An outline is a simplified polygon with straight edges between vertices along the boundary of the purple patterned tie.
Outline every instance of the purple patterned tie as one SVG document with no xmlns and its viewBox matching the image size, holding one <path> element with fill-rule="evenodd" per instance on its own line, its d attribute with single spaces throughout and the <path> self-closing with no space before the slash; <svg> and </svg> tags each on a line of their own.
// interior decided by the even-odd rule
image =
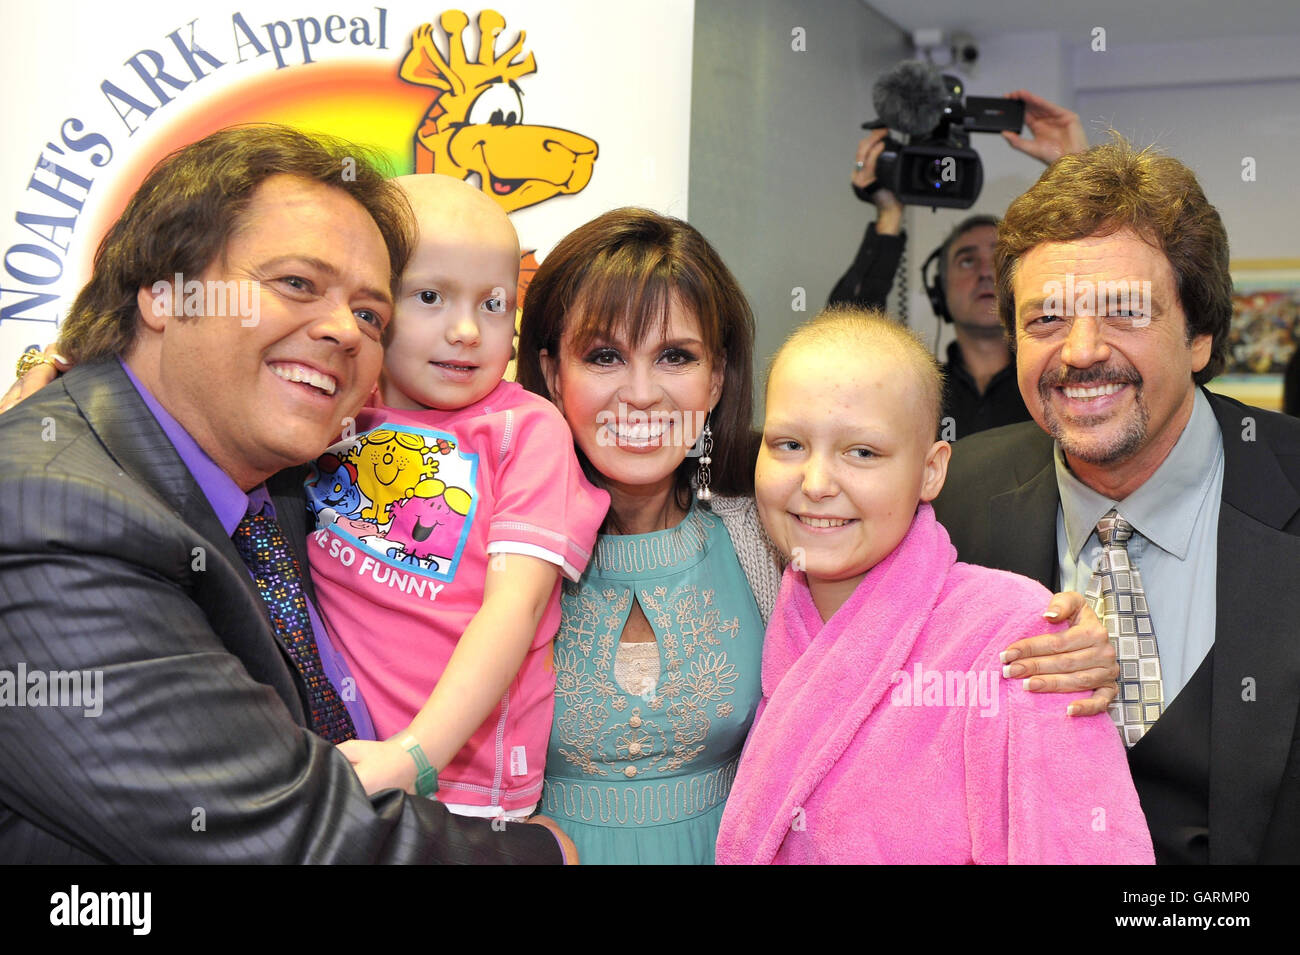
<svg viewBox="0 0 1300 955">
<path fill-rule="evenodd" d="M 250 571 L 275 628 L 305 682 L 308 695 L 310 724 L 313 731 L 335 744 L 356 737 L 350 716 L 323 670 L 301 583 L 300 569 L 277 523 L 263 509 L 258 515 L 245 517 L 237 527 L 232 539 L 238 552 Z"/>
</svg>

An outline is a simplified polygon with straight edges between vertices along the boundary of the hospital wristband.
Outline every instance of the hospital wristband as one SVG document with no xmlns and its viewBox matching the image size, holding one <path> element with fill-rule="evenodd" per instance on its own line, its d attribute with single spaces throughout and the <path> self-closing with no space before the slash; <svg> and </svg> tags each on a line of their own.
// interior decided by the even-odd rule
<svg viewBox="0 0 1300 955">
<path fill-rule="evenodd" d="M 413 735 L 407 735 L 399 744 L 411 757 L 416 766 L 417 772 L 415 783 L 415 790 L 418 795 L 424 797 L 432 797 L 438 790 L 438 779 L 437 772 L 429 762 L 420 744 Z"/>
</svg>

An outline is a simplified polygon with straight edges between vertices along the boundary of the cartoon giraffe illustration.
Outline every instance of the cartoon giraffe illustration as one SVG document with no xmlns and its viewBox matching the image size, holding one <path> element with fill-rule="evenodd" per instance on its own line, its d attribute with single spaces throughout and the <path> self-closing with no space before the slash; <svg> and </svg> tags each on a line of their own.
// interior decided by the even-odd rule
<svg viewBox="0 0 1300 955">
<path fill-rule="evenodd" d="M 467 179 L 478 176 L 481 190 L 509 212 L 535 205 L 556 196 L 580 192 L 589 183 L 598 151 L 598 143 L 580 133 L 553 127 L 525 124 L 518 79 L 537 71 L 533 52 L 521 58 L 526 35 L 521 29 L 511 47 L 497 57 L 496 40 L 506 24 L 503 15 L 490 9 L 478 14 L 480 36 L 477 60 L 468 60 L 462 36 L 470 17 L 456 9 L 441 13 L 439 21 L 447 36 L 446 55 L 438 48 L 433 25 L 427 22 L 412 33 L 411 46 L 398 72 L 402 80 L 438 90 L 415 136 L 415 172 L 437 172 Z"/>
</svg>

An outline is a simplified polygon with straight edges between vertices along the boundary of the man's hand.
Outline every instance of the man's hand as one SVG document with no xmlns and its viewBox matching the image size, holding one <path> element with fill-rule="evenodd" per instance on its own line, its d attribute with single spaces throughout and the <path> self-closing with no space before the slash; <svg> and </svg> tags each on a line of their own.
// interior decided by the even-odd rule
<svg viewBox="0 0 1300 955">
<path fill-rule="evenodd" d="M 1007 98 L 1021 100 L 1026 105 L 1025 122 L 1034 138 L 1026 139 L 1014 132 L 1004 130 L 1001 134 L 1012 147 L 1049 165 L 1060 157 L 1087 149 L 1086 133 L 1077 114 L 1023 89 L 1008 94 Z"/>
<path fill-rule="evenodd" d="M 884 148 L 884 141 L 890 130 L 881 128 L 873 131 L 859 142 L 856 153 L 855 170 L 850 181 L 856 189 L 864 189 L 876 180 L 876 163 Z M 878 208 L 877 234 L 898 234 L 901 224 L 902 204 L 893 193 L 882 188 L 876 190 L 871 197 L 871 202 Z"/>
<path fill-rule="evenodd" d="M 52 344 L 45 348 L 43 354 L 54 363 L 43 363 L 32 368 L 22 377 L 16 380 L 0 400 L 0 414 L 10 409 L 55 379 L 59 373 L 65 372 L 73 366 L 56 351 L 56 346 Z"/>
<path fill-rule="evenodd" d="M 389 789 L 399 789 L 415 796 L 416 765 L 410 754 L 405 751 L 394 738 L 386 741 L 349 740 L 339 744 L 337 748 L 352 764 L 368 795 Z"/>
<path fill-rule="evenodd" d="M 561 845 L 565 859 L 564 865 L 579 865 L 579 858 L 576 846 L 571 839 L 559 826 L 554 820 L 538 813 L 527 820 L 528 823 L 540 825 L 551 831 Z"/>
<path fill-rule="evenodd" d="M 1117 695 L 1119 668 L 1106 630 L 1082 596 L 1074 591 L 1053 595 L 1044 617 L 1053 622 L 1068 620 L 1072 624 L 1067 630 L 1023 639 L 1012 644 L 1000 655 L 1004 666 L 1003 676 L 1009 678 L 1027 678 L 1026 685 L 1031 692 L 1074 692 L 1091 689 L 1095 691 L 1089 699 L 1072 702 L 1067 709 L 1068 716 L 1087 716 L 1103 713 Z"/>
</svg>

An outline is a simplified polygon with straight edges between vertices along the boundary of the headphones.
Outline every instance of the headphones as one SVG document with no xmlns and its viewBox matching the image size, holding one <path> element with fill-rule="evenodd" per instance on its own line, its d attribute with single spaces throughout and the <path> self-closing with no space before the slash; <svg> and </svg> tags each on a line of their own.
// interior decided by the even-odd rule
<svg viewBox="0 0 1300 955">
<path fill-rule="evenodd" d="M 921 267 L 922 282 L 934 312 L 944 323 L 953 324 L 954 320 L 948 309 L 942 278 L 943 268 L 942 258 L 950 247 L 959 237 L 976 228 L 984 226 L 997 226 L 998 221 L 995 217 L 987 215 L 976 215 L 967 218 L 956 225 L 942 244 L 931 252 Z M 928 270 L 934 265 L 933 275 Z"/>
<path fill-rule="evenodd" d="M 944 323 L 953 324 L 953 319 L 947 308 L 945 293 L 939 276 L 938 261 L 940 257 L 944 252 L 948 243 L 946 242 L 933 251 L 922 264 L 921 271 L 922 282 L 934 312 Z M 927 273 L 934 264 L 933 276 Z"/>
</svg>

